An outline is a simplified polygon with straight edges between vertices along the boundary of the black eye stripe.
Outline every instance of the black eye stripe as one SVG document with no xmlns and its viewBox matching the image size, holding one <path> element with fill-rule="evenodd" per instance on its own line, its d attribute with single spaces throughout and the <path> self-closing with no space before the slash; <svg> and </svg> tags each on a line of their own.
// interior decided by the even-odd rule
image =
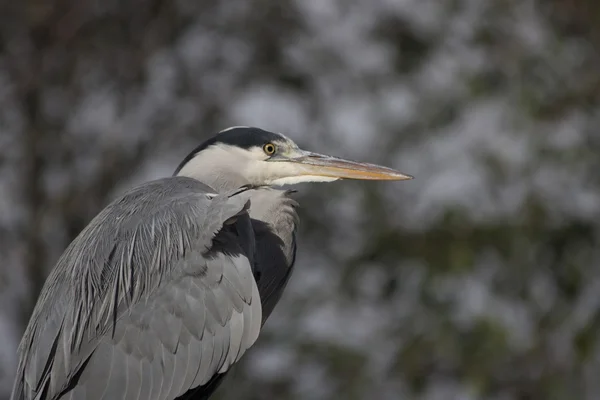
<svg viewBox="0 0 600 400">
<path fill-rule="evenodd" d="M 215 145 L 222 144 L 230 145 L 244 149 L 250 149 L 263 146 L 266 143 L 273 143 L 273 141 L 285 141 L 285 138 L 280 134 L 267 131 L 259 128 L 251 127 L 237 127 L 219 133 L 202 143 L 186 156 L 175 170 L 174 176 L 191 160 L 199 153 Z M 275 147 L 275 152 L 278 150 Z"/>
</svg>

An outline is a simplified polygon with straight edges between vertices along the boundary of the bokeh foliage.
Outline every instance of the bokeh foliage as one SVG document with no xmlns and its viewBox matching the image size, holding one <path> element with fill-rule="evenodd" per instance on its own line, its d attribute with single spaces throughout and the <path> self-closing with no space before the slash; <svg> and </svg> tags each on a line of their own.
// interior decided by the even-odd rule
<svg viewBox="0 0 600 400">
<path fill-rule="evenodd" d="M 17 342 L 46 274 L 67 244 L 113 196 L 135 183 L 169 174 L 188 150 L 218 130 L 231 125 L 253 125 L 284 132 L 312 150 L 389 164 L 418 178 L 398 185 L 349 182 L 299 187 L 302 222 L 298 265 L 288 291 L 253 349 L 227 379 L 217 397 L 223 399 L 495 399 L 599 399 L 600 264 L 600 55 L 599 6 L 593 0 L 356 0 L 348 1 L 292 0 L 268 1 L 151 0 L 111 1 L 72 0 L 0 1 L 0 326 L 0 397 L 6 396 L 11 384 Z"/>
</svg>

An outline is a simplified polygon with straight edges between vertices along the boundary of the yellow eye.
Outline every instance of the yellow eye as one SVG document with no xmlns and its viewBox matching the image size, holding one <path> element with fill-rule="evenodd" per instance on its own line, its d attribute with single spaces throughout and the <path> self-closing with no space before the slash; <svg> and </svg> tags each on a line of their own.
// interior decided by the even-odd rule
<svg viewBox="0 0 600 400">
<path fill-rule="evenodd" d="M 275 145 L 271 143 L 268 143 L 263 146 L 263 148 L 264 152 L 269 156 L 274 154 L 276 150 L 276 149 Z"/>
</svg>

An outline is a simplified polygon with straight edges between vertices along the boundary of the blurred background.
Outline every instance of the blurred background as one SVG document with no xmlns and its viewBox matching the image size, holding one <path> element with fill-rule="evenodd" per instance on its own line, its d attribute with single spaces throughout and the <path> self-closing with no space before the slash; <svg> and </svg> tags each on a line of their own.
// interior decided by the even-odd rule
<svg viewBox="0 0 600 400">
<path fill-rule="evenodd" d="M 192 148 L 216 132 L 232 125 L 251 125 L 285 133 L 310 150 L 390 165 L 418 179 L 397 184 L 342 182 L 299 186 L 302 219 L 298 265 L 286 293 L 257 343 L 225 381 L 216 398 L 253 400 L 416 399 L 564 400 L 600 399 L 600 3 L 593 0 L 60 0 L 0 0 L 0 399 L 7 399 L 15 370 L 17 344 L 47 273 L 69 242 L 110 200 L 134 184 L 171 174 L 178 163 Z"/>
</svg>

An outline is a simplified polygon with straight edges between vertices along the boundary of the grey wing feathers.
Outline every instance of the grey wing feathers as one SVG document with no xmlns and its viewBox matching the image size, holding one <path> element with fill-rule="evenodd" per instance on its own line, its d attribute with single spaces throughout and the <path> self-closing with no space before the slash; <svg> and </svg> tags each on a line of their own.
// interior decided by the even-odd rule
<svg viewBox="0 0 600 400">
<path fill-rule="evenodd" d="M 240 233 L 252 231 L 234 228 L 236 224 L 249 223 L 247 197 L 234 192 L 221 195 L 211 195 L 212 189 L 190 178 L 174 177 L 151 182 L 134 189 L 102 211 L 69 246 L 48 278 L 19 348 L 20 358 L 12 399 L 173 399 L 190 389 L 208 382 L 215 374 L 225 372 L 257 339 L 261 324 L 261 304 L 251 267 L 253 254 L 249 254 L 247 243 L 253 237 L 239 237 Z M 233 240 L 215 246 L 222 234 Z"/>
</svg>

